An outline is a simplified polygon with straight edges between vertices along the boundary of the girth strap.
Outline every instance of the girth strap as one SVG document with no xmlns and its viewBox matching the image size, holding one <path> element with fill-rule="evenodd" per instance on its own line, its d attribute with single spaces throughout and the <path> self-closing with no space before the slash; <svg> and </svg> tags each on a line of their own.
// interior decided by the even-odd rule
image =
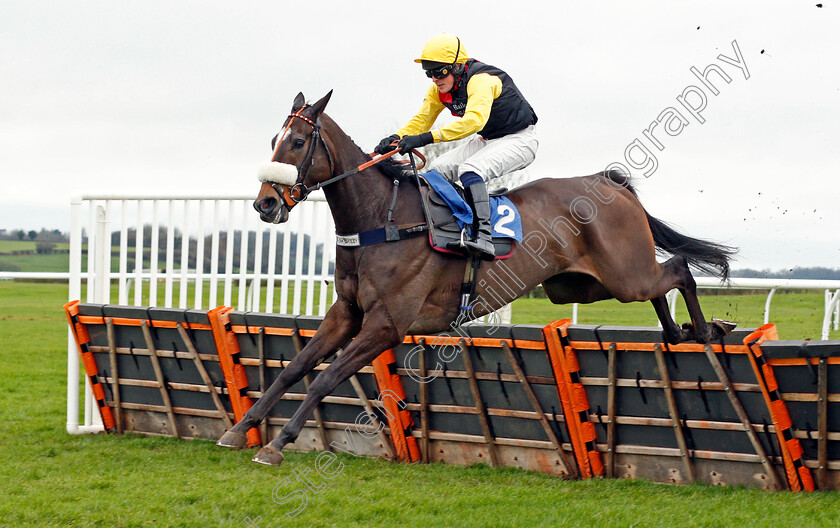
<svg viewBox="0 0 840 528">
<path fill-rule="evenodd" d="M 465 269 L 464 279 L 462 283 L 458 315 L 455 322 L 457 327 L 467 322 L 471 319 L 471 304 L 474 300 L 476 287 L 476 277 L 480 268 L 482 261 L 481 257 L 477 253 L 473 253 Z"/>
<path fill-rule="evenodd" d="M 372 245 L 387 242 L 393 242 L 408 239 L 424 233 L 429 229 L 427 223 L 413 223 L 415 224 L 393 225 L 389 225 L 379 228 L 358 233 L 354 233 L 345 235 L 336 234 L 336 242 L 338 246 L 345 247 L 359 247 Z"/>
</svg>

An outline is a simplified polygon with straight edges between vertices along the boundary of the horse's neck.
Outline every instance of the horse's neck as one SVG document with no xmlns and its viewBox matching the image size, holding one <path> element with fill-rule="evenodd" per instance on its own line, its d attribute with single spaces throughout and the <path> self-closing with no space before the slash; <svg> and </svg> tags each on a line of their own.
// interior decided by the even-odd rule
<svg viewBox="0 0 840 528">
<path fill-rule="evenodd" d="M 352 175 L 323 189 L 333 215 L 337 233 L 343 234 L 356 233 L 378 228 L 384 226 L 387 220 L 387 213 L 393 194 L 393 180 L 382 173 L 375 165 L 360 173 Z M 367 161 L 365 157 L 348 136 L 339 131 L 342 143 L 346 145 L 335 157 L 334 176 L 350 171 Z M 408 196 L 419 195 L 411 185 L 401 184 L 399 190 L 396 219 L 401 223 L 415 220 L 414 208 L 420 210 L 419 199 L 411 200 Z"/>
</svg>

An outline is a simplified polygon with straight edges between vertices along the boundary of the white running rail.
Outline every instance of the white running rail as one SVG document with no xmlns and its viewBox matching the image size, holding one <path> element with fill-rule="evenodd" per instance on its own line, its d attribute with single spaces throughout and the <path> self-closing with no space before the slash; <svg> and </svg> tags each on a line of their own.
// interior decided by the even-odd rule
<svg viewBox="0 0 840 528">
<path fill-rule="evenodd" d="M 769 290 L 764 309 L 764 325 L 770 321 L 770 308 L 773 297 L 777 290 L 824 290 L 824 307 L 821 331 L 821 340 L 828 340 L 833 320 L 833 330 L 840 330 L 840 280 L 783 279 L 739 278 L 730 279 L 729 283 L 723 284 L 717 279 L 709 277 L 695 277 L 698 288 L 715 289 L 753 289 Z M 676 307 L 676 301 L 679 295 L 678 290 L 672 289 L 666 296 L 672 318 L 675 317 Z M 578 304 L 574 304 L 572 311 L 572 322 L 577 324 L 578 312 Z"/>
</svg>

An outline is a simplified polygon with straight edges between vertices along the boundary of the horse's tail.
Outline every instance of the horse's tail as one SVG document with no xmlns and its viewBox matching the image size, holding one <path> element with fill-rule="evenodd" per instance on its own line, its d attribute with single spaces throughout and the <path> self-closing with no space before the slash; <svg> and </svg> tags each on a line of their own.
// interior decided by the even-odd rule
<svg viewBox="0 0 840 528">
<path fill-rule="evenodd" d="M 664 222 L 655 218 L 645 211 L 656 247 L 669 253 L 684 257 L 689 265 L 710 274 L 719 276 L 724 282 L 729 276 L 729 261 L 737 252 L 737 248 L 704 240 L 691 237 L 680 233 Z"/>
<path fill-rule="evenodd" d="M 729 276 L 729 262 L 737 252 L 737 248 L 687 236 L 679 232 L 664 222 L 652 216 L 645 209 L 645 212 L 656 247 L 671 254 L 684 257 L 689 265 L 712 275 L 718 276 L 725 281 Z M 636 193 L 631 184 L 630 178 L 617 171 L 610 171 L 605 175 L 615 182 L 626 187 L 635 197 Z"/>
</svg>

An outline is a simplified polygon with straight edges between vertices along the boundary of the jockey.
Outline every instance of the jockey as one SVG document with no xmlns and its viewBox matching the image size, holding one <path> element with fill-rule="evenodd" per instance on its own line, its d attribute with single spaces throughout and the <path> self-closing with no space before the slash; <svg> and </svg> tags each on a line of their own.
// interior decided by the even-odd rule
<svg viewBox="0 0 840 528">
<path fill-rule="evenodd" d="M 474 216 L 474 240 L 465 242 L 470 249 L 479 253 L 483 258 L 492 259 L 494 254 L 489 198 L 486 183 L 505 174 L 528 166 L 535 158 L 538 145 L 535 129 L 537 116 L 510 77 L 502 70 L 471 58 L 457 36 L 446 33 L 442 33 L 431 38 L 423 47 L 420 58 L 415 59 L 433 81 L 418 112 L 404 127 L 381 141 L 374 150 L 381 155 L 392 150 L 391 143 L 397 141 L 401 153 L 433 143 L 458 140 L 473 135 L 467 142 L 445 153 L 431 162 L 429 170 L 436 170 L 451 182 L 461 181 Z M 431 130 L 436 119 L 445 107 L 459 119 L 445 126 Z"/>
</svg>

